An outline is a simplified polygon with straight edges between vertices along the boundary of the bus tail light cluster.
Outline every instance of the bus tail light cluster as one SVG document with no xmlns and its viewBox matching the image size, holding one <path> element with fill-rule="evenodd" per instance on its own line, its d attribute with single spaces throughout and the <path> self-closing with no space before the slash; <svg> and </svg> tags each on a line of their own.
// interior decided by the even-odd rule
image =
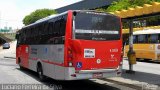
<svg viewBox="0 0 160 90">
<path fill-rule="evenodd" d="M 121 50 L 121 58 L 123 58 L 124 54 L 123 50 L 122 52 Z"/>
<path fill-rule="evenodd" d="M 122 50 L 121 55 L 120 65 L 124 64 L 123 63 L 123 56 L 124 54 Z"/>
<path fill-rule="evenodd" d="M 73 65 L 73 63 L 71 62 L 69 62 L 69 67 L 72 67 Z"/>
<path fill-rule="evenodd" d="M 71 68 L 73 65 L 73 61 L 72 63 L 73 58 L 72 51 L 71 49 L 68 49 L 68 64 Z"/>
</svg>

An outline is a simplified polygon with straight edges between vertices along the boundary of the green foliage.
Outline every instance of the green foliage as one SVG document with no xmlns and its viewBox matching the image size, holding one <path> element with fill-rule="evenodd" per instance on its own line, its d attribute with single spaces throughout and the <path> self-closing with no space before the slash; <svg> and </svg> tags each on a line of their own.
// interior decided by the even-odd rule
<svg viewBox="0 0 160 90">
<path fill-rule="evenodd" d="M 131 7 L 132 8 L 136 7 L 137 6 L 143 6 L 145 4 L 151 4 L 153 2 L 160 2 L 160 0 L 117 0 L 117 3 L 116 1 L 114 2 L 108 7 L 107 6 L 102 8 L 97 9 L 98 11 L 113 12 L 118 11 L 123 9 L 127 9 Z M 140 23 L 144 21 L 145 20 L 146 21 L 146 25 L 149 26 L 160 25 L 159 19 L 160 21 L 160 16 L 153 16 L 155 17 L 141 18 L 140 18 L 136 20 L 140 22 Z M 123 28 L 128 28 L 128 23 L 123 21 L 122 24 L 123 22 Z M 134 27 L 137 27 L 137 25 L 134 25 Z M 140 25 L 142 25 L 141 23 Z"/>
<path fill-rule="evenodd" d="M 158 2 L 160 2 L 160 0 L 119 0 L 116 2 L 115 0 L 109 7 L 105 7 L 97 9 L 98 10 L 100 11 L 113 12 L 118 10 L 127 9 L 130 7 L 134 7 L 133 8 L 137 6 L 143 6 L 145 4 L 149 4 L 155 1 Z"/>
<path fill-rule="evenodd" d="M 25 18 L 23 20 L 23 24 L 28 25 L 35 22 L 36 21 L 43 18 L 53 14 L 54 14 L 58 13 L 54 10 L 50 9 L 39 9 L 33 12 L 29 15 L 25 16 Z"/>
<path fill-rule="evenodd" d="M 129 0 L 119 0 L 119 2 L 114 2 L 105 10 L 111 12 L 119 10 L 125 9 L 129 8 L 127 7 L 130 6 Z"/>
</svg>

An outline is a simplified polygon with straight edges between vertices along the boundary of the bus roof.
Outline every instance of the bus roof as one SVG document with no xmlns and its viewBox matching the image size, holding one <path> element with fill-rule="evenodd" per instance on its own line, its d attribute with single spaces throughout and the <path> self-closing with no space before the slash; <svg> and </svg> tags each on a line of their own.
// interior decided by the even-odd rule
<svg viewBox="0 0 160 90">
<path fill-rule="evenodd" d="M 67 11 L 60 14 L 54 14 L 44 18 L 37 20 L 36 22 L 23 27 L 24 28 L 36 25 L 37 24 L 47 21 L 53 18 L 55 18 L 59 16 L 63 15 L 67 13 L 67 12 Z"/>
<path fill-rule="evenodd" d="M 145 30 L 137 31 L 133 32 L 133 36 L 134 35 L 147 34 L 159 34 L 160 33 L 160 29 L 143 29 Z"/>
</svg>

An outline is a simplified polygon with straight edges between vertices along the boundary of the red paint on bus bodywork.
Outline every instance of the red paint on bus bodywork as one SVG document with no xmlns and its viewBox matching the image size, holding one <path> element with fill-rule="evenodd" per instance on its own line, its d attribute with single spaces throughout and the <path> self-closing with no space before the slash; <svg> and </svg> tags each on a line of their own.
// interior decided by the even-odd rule
<svg viewBox="0 0 160 90">
<path fill-rule="evenodd" d="M 19 59 L 20 61 L 20 65 L 26 68 L 30 67 L 29 66 L 29 46 L 27 45 L 20 45 L 17 47 L 16 54 L 16 64 L 19 64 Z"/>
<path fill-rule="evenodd" d="M 101 69 L 105 69 L 118 68 L 119 64 L 120 66 L 121 56 L 121 52 L 122 42 L 121 40 L 115 41 L 96 41 L 80 40 L 72 40 L 72 42 L 70 44 L 71 48 L 73 51 L 72 50 L 73 56 L 73 66 L 78 70 L 86 70 Z M 95 57 L 91 58 L 85 58 L 84 55 L 84 49 L 95 49 Z M 82 68 L 77 68 L 77 62 L 81 62 L 82 64 Z M 115 50 L 117 51 L 112 51 Z"/>
</svg>

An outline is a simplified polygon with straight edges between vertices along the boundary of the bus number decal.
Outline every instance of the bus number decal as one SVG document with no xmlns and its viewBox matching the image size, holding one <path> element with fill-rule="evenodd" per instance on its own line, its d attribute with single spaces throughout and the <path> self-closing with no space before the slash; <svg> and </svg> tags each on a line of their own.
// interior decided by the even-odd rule
<svg viewBox="0 0 160 90">
<path fill-rule="evenodd" d="M 95 49 L 84 49 L 84 58 L 95 58 Z"/>
</svg>

